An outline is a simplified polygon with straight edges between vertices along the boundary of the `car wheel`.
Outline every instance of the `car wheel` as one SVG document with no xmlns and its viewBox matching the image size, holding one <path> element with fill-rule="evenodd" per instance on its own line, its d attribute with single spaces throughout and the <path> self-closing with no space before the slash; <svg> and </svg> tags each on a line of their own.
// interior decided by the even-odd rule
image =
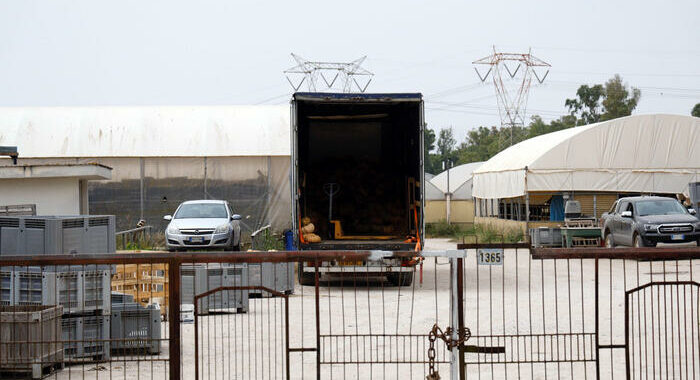
<svg viewBox="0 0 700 380">
<path fill-rule="evenodd" d="M 633 239 L 634 244 L 633 244 L 635 248 L 642 248 L 646 246 L 643 241 L 643 240 L 639 234 L 635 234 L 634 237 L 634 241 Z"/>
<path fill-rule="evenodd" d="M 235 245 L 233 244 L 235 240 L 235 233 L 232 233 L 231 238 L 231 240 L 229 244 L 225 249 L 227 251 L 240 251 L 240 242 L 239 240 L 239 244 Z"/>
<path fill-rule="evenodd" d="M 611 233 L 609 233 L 605 235 L 605 247 L 608 248 L 614 248 L 615 246 L 613 238 Z"/>
</svg>

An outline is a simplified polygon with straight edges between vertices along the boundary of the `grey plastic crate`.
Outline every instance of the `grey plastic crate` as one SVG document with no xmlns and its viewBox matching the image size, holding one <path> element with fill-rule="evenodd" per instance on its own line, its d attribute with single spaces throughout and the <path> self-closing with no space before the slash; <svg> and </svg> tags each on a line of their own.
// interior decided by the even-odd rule
<svg viewBox="0 0 700 380">
<path fill-rule="evenodd" d="M 289 294 L 293 293 L 295 281 L 294 274 L 294 263 L 253 263 L 249 265 L 249 280 L 250 286 L 262 286 L 285 294 Z M 253 290 L 252 293 L 257 294 L 263 293 L 259 291 Z M 264 292 L 262 295 L 266 296 L 270 293 Z"/>
<path fill-rule="evenodd" d="M 134 303 L 134 297 L 133 295 L 117 292 L 111 292 L 111 301 L 112 305 L 117 304 L 125 304 Z"/>
<path fill-rule="evenodd" d="M 24 270 L 17 270 L 12 272 L 13 282 L 12 297 L 10 301 L 12 305 L 61 305 L 65 313 L 77 313 L 95 312 L 99 314 L 108 315 L 110 311 L 111 299 L 110 295 L 111 289 L 111 272 L 107 270 L 85 271 L 69 271 L 59 272 Z"/>
<path fill-rule="evenodd" d="M 248 264 L 223 265 L 217 264 L 207 265 L 183 265 L 181 269 L 181 304 L 194 304 L 194 296 L 224 286 L 248 286 Z M 198 312 L 203 315 L 215 310 L 230 311 L 234 309 L 238 312 L 247 312 L 249 307 L 249 290 L 230 290 L 217 292 L 200 300 L 198 306 Z"/>
<path fill-rule="evenodd" d="M 562 237 L 560 228 L 553 228 L 541 227 L 539 228 L 534 228 L 530 229 L 531 243 L 533 247 L 562 247 Z"/>
<path fill-rule="evenodd" d="M 116 253 L 115 216 L 99 215 L 89 216 L 81 215 L 79 216 L 6 216 L 0 217 L 0 255 L 4 256 L 13 255 L 45 255 L 79 253 Z"/>
<path fill-rule="evenodd" d="M 0 306 L 9 306 L 14 304 L 14 282 L 12 276 L 12 272 L 8 271 L 0 271 Z"/>
<path fill-rule="evenodd" d="M 62 339 L 64 346 L 64 355 L 68 358 L 91 358 L 97 360 L 107 360 L 111 357 L 110 344 L 110 316 L 76 316 L 66 317 L 65 314 L 61 322 L 62 330 Z"/>
<path fill-rule="evenodd" d="M 112 342 L 111 347 L 112 353 L 116 355 L 135 352 L 140 353 L 159 354 L 161 345 L 161 319 L 160 310 L 151 305 L 147 309 L 136 303 L 116 303 L 112 305 L 112 311 L 110 325 Z"/>
</svg>

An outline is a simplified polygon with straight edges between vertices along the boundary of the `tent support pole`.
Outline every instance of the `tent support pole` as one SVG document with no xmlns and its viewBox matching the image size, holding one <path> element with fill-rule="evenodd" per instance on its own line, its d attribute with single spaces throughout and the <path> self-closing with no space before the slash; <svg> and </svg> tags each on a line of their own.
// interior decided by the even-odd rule
<svg viewBox="0 0 700 380">
<path fill-rule="evenodd" d="M 530 214 L 530 210 L 529 193 L 528 189 L 527 180 L 528 167 L 527 166 L 524 168 L 525 172 L 525 178 L 524 185 L 525 195 L 526 217 L 526 232 L 528 228 L 529 230 Z"/>
</svg>

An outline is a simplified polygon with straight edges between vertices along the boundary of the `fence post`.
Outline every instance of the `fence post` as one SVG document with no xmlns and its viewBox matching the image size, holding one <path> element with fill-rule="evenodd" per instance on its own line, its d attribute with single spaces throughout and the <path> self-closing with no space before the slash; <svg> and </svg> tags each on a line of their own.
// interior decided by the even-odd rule
<svg viewBox="0 0 700 380">
<path fill-rule="evenodd" d="M 457 330 L 459 338 L 461 338 L 461 334 L 465 331 L 464 316 L 464 310 L 463 299 L 464 295 L 463 282 L 463 258 L 456 259 L 457 265 L 456 271 L 457 281 L 457 301 L 458 323 Z M 464 380 L 466 375 L 465 372 L 466 371 L 463 352 L 464 346 L 464 342 L 457 347 L 459 358 L 458 362 L 459 364 L 459 379 Z"/>
<path fill-rule="evenodd" d="M 594 293 L 595 303 L 595 344 L 596 348 L 595 355 L 596 375 L 596 379 L 600 379 L 600 358 L 599 360 L 600 352 L 599 327 L 599 262 L 598 255 L 596 252 L 595 257 L 595 279 L 594 283 L 595 289 Z"/>
<path fill-rule="evenodd" d="M 168 261 L 169 289 L 168 293 L 169 301 L 168 311 L 169 327 L 169 371 L 171 380 L 180 380 L 181 376 L 181 350 L 180 327 L 180 309 L 181 291 L 180 287 L 181 285 L 180 262 L 176 259 L 172 258 Z"/>
<path fill-rule="evenodd" d="M 450 326 L 452 326 L 452 340 L 456 342 L 459 338 L 457 325 L 459 320 L 459 288 L 459 282 L 461 282 L 458 277 L 458 259 L 454 257 L 450 257 L 450 305 Z M 460 345 L 451 348 L 450 367 L 450 380 L 459 380 L 461 371 L 459 367 Z"/>
</svg>

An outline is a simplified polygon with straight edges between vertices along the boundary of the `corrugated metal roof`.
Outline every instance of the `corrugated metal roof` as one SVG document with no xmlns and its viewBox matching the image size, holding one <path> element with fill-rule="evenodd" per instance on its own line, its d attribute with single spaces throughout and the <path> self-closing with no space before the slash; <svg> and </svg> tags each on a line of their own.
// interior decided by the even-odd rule
<svg viewBox="0 0 700 380">
<path fill-rule="evenodd" d="M 20 157 L 102 157 L 249 156 L 288 156 L 290 152 L 289 109 L 287 105 L 261 106 L 179 106 L 107 107 L 0 107 L 0 145 L 10 145 L 18 147 Z"/>
</svg>

